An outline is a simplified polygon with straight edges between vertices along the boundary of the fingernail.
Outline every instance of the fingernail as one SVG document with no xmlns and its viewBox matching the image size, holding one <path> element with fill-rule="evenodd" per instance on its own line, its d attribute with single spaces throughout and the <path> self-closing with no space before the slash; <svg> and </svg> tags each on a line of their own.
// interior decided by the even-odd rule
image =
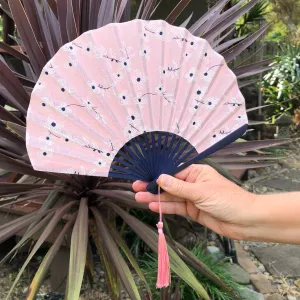
<svg viewBox="0 0 300 300">
<path fill-rule="evenodd" d="M 158 178 L 157 182 L 163 187 L 166 187 L 171 186 L 172 179 L 171 176 L 167 175 L 162 175 Z"/>
</svg>

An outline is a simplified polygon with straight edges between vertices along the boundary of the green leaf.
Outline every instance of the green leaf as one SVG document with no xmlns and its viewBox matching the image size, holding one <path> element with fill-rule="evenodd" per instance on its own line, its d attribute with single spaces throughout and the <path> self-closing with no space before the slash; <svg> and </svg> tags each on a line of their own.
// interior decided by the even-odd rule
<svg viewBox="0 0 300 300">
<path fill-rule="evenodd" d="M 47 253 L 39 267 L 29 287 L 28 292 L 26 298 L 26 300 L 34 300 L 46 276 L 52 262 L 59 250 L 64 241 L 65 235 L 71 227 L 73 224 L 75 219 L 75 215 L 73 218 L 66 223 L 64 227 L 60 232 L 58 236 L 53 244 Z"/>
<path fill-rule="evenodd" d="M 22 267 L 21 268 L 10 289 L 7 295 L 6 300 L 8 300 L 14 288 L 18 282 L 26 267 L 31 260 L 32 258 L 54 229 L 58 223 L 62 218 L 71 208 L 76 203 L 75 201 L 71 201 L 62 207 L 57 209 L 55 214 L 41 235 L 35 244 L 33 248 Z"/>
<path fill-rule="evenodd" d="M 66 291 L 66 300 L 75 300 L 79 298 L 85 267 L 87 251 L 88 235 L 88 198 L 82 198 L 80 202 L 80 206 L 75 224 L 72 233 L 70 251 L 70 257 L 69 270 L 68 281 Z"/>
<path fill-rule="evenodd" d="M 126 243 L 122 238 L 120 234 L 118 233 L 116 229 L 111 226 L 108 227 L 110 233 L 115 241 L 117 243 L 124 253 L 132 266 L 140 278 L 144 283 L 147 291 L 148 292 L 148 296 L 151 300 L 152 294 L 150 288 L 147 282 L 145 277 L 140 268 L 137 261 L 136 260 L 133 255 Z"/>
<path fill-rule="evenodd" d="M 107 249 L 101 246 L 103 244 L 103 240 L 101 236 L 99 235 L 98 235 L 96 227 L 94 220 L 90 220 L 90 231 L 94 240 L 102 265 L 104 269 L 106 278 L 108 291 L 110 296 L 114 299 L 114 298 L 119 299 L 120 297 L 120 281 L 114 264 L 112 263 L 108 253 Z"/>
<path fill-rule="evenodd" d="M 207 278 L 217 286 L 222 289 L 225 290 L 230 293 L 233 297 L 233 299 L 239 299 L 238 295 L 235 294 L 229 286 L 228 286 L 214 273 L 202 262 L 190 251 L 184 247 L 180 244 L 176 242 L 176 247 L 178 248 L 180 255 L 185 262 L 187 263 L 202 275 Z"/>
<path fill-rule="evenodd" d="M 107 250 L 111 260 L 112 260 L 125 288 L 132 300 L 137 300 L 141 299 L 138 289 L 135 283 L 134 279 L 128 266 L 121 254 L 118 248 L 108 230 L 108 228 L 103 219 L 100 213 L 96 208 L 92 207 L 91 209 L 94 215 L 97 227 L 98 235 L 101 235 L 102 240 L 104 246 Z"/>
<path fill-rule="evenodd" d="M 119 207 L 111 203 L 107 204 L 114 209 L 132 229 L 151 249 L 153 251 L 157 253 L 158 238 L 158 234 L 152 229 L 140 221 L 136 218 L 132 216 Z M 205 290 L 188 267 L 170 246 L 168 246 L 168 249 L 170 260 L 171 269 L 189 285 L 205 300 L 209 300 L 209 296 Z"/>
</svg>

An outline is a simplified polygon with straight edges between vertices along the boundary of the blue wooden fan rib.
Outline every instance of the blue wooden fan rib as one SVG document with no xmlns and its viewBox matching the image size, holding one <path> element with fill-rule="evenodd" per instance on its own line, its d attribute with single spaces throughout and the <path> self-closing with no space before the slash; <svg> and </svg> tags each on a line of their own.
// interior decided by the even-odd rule
<svg viewBox="0 0 300 300">
<path fill-rule="evenodd" d="M 173 175 L 179 172 L 187 167 L 192 164 L 195 163 L 204 158 L 207 157 L 220 149 L 233 142 L 242 135 L 246 132 L 248 125 L 246 124 L 241 127 L 230 134 L 226 137 L 207 149 L 188 161 L 184 161 L 192 154 L 193 150 L 192 148 L 187 154 L 185 154 L 181 159 L 182 165 L 178 166 L 178 164 L 174 165 L 173 168 L 167 168 L 163 170 L 163 173 L 171 175 Z M 148 184 L 147 189 L 148 191 L 152 193 L 157 194 L 158 190 L 158 187 L 156 181 L 157 178 L 154 178 L 153 181 Z"/>
</svg>

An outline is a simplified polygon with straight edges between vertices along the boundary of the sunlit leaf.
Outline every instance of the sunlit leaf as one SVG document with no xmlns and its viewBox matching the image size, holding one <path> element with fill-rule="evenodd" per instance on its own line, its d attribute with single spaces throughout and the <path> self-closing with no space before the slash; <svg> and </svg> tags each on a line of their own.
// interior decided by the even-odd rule
<svg viewBox="0 0 300 300">
<path fill-rule="evenodd" d="M 66 300 L 73 300 L 79 298 L 85 267 L 87 250 L 88 234 L 88 199 L 83 197 L 80 201 L 80 205 L 78 213 L 75 224 L 73 228 L 71 239 L 70 254 L 69 272 L 67 285 L 66 292 Z"/>
</svg>

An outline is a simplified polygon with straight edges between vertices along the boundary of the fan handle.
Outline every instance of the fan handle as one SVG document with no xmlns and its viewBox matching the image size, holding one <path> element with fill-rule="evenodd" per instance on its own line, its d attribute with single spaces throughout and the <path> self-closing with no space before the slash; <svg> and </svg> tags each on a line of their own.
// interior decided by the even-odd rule
<svg viewBox="0 0 300 300">
<path fill-rule="evenodd" d="M 148 184 L 146 188 L 147 191 L 151 193 L 156 195 L 157 193 L 158 195 L 158 187 L 159 187 L 156 181 L 157 180 L 154 180 Z M 162 191 L 164 190 L 160 189 L 160 193 L 164 192 Z"/>
</svg>

